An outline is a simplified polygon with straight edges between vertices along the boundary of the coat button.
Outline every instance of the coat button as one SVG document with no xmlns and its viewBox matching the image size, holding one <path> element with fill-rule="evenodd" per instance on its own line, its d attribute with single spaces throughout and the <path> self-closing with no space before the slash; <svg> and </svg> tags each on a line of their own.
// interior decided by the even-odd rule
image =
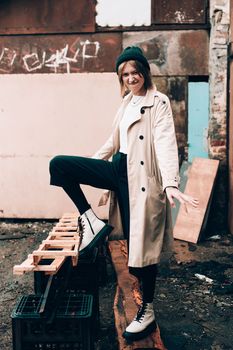
<svg viewBox="0 0 233 350">
<path fill-rule="evenodd" d="M 140 111 L 141 114 L 144 114 L 145 113 L 145 109 L 142 107 Z"/>
<path fill-rule="evenodd" d="M 143 140 L 144 138 L 143 134 L 142 136 L 141 134 L 139 137 L 140 140 Z"/>
<path fill-rule="evenodd" d="M 145 191 L 145 187 L 142 187 L 141 189 L 144 193 Z"/>
<path fill-rule="evenodd" d="M 141 163 L 139 164 L 144 165 L 144 162 L 142 161 L 139 162 Z"/>
</svg>

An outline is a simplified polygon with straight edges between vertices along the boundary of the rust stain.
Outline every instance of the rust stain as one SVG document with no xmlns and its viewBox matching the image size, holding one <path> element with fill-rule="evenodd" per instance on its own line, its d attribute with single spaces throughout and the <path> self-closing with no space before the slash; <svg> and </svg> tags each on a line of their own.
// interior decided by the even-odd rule
<svg viewBox="0 0 233 350">
<path fill-rule="evenodd" d="M 189 75 L 204 75 L 208 76 L 209 72 L 209 49 L 208 51 L 209 45 L 209 40 L 208 33 L 203 30 L 198 30 L 194 31 L 193 30 L 190 38 L 190 32 L 186 31 L 182 33 L 182 34 L 179 38 L 179 54 L 181 62 L 181 66 L 183 70 L 189 72 Z"/>
<path fill-rule="evenodd" d="M 164 41 L 164 36 L 161 34 L 150 40 L 148 40 L 144 42 L 140 45 L 145 53 L 148 60 L 153 60 L 153 61 L 157 66 L 161 66 L 165 64 L 167 60 L 167 54 L 168 42 Z"/>
<path fill-rule="evenodd" d="M 204 0 L 192 0 L 186 1 L 174 0 L 170 1 L 162 0 L 151 0 L 156 3 L 152 6 L 153 10 L 152 17 L 153 19 L 153 23 L 174 24 L 205 24 L 207 20 L 207 6 L 208 2 Z"/>
<path fill-rule="evenodd" d="M 35 1 L 27 0 L 15 1 L 11 0 L 5 1 L 0 1 L 0 34 L 25 34 L 58 33 L 87 32 L 95 32 L 95 10 L 96 0 L 84 0 L 80 1 L 72 0 L 45 0 Z"/>
</svg>

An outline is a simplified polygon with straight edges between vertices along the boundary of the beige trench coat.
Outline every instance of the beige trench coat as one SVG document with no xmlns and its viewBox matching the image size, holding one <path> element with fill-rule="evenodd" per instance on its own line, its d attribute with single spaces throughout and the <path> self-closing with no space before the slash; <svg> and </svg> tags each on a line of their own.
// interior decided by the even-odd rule
<svg viewBox="0 0 233 350">
<path fill-rule="evenodd" d="M 128 128 L 127 139 L 128 147 L 127 164 L 129 191 L 130 213 L 130 240 L 128 265 L 132 267 L 143 267 L 149 265 L 158 263 L 162 252 L 172 252 L 172 227 L 170 206 L 165 194 L 164 189 L 168 186 L 173 186 L 178 187 L 179 178 L 178 165 L 178 154 L 172 113 L 169 100 L 167 96 L 157 91 L 155 88 L 147 91 L 140 113 Z M 131 93 L 124 98 L 115 119 L 113 133 L 107 141 L 102 147 L 93 157 L 100 159 L 108 159 L 119 150 L 119 123 L 124 113 L 126 107 L 132 97 Z M 112 192 L 110 202 L 109 223 L 115 227 L 111 237 L 118 238 L 122 238 L 122 233 L 119 208 L 115 196 Z"/>
</svg>

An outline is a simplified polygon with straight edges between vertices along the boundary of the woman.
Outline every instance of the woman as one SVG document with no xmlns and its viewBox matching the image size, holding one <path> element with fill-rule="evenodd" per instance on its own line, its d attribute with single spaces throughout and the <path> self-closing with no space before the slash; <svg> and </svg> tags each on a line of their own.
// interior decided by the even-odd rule
<svg viewBox="0 0 233 350">
<path fill-rule="evenodd" d="M 174 207 L 174 197 L 183 204 L 188 203 L 195 207 L 199 204 L 197 200 L 180 192 L 178 188 L 179 179 L 177 145 L 171 108 L 167 96 L 157 91 L 152 82 L 149 63 L 139 47 L 132 46 L 125 49 L 117 59 L 115 68 L 119 78 L 123 100 L 115 120 L 115 125 L 112 135 L 100 150 L 91 158 L 68 156 L 58 156 L 52 159 L 50 164 L 51 184 L 61 186 L 76 205 L 80 213 L 79 224 L 82 234 L 82 239 L 80 247 L 80 255 L 85 254 L 114 229 L 119 231 L 119 216 L 123 228 L 124 236 L 128 241 L 129 255 L 128 259 L 129 271 L 139 279 L 142 289 L 142 304 L 135 317 L 122 335 L 128 340 L 136 340 L 147 336 L 156 326 L 153 303 L 157 267 L 162 251 L 171 251 L 172 241 L 172 228 L 170 210 L 170 206 Z M 113 191 L 110 203 L 109 226 L 95 216 L 80 187 L 80 183 Z M 100 204 L 106 203 L 107 195 L 105 192 Z M 112 161 L 108 160 L 113 155 Z"/>
</svg>

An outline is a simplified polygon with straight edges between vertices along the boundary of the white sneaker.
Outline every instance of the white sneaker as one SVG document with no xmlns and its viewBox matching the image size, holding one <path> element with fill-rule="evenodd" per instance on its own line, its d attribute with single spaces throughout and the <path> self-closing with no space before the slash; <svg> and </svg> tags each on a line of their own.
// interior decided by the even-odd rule
<svg viewBox="0 0 233 350">
<path fill-rule="evenodd" d="M 99 241 L 107 236 L 112 231 L 113 227 L 109 225 L 106 224 L 95 215 L 91 208 L 90 208 L 83 214 L 78 218 L 78 224 L 81 241 L 79 248 L 79 256 L 81 256 L 87 253 L 97 245 Z"/>
<path fill-rule="evenodd" d="M 156 324 L 153 306 L 153 303 L 143 303 L 140 307 L 137 314 L 133 320 L 126 329 L 124 333 L 123 332 L 123 336 L 126 340 L 133 341 L 142 339 L 149 335 L 155 329 L 157 325 Z"/>
</svg>

